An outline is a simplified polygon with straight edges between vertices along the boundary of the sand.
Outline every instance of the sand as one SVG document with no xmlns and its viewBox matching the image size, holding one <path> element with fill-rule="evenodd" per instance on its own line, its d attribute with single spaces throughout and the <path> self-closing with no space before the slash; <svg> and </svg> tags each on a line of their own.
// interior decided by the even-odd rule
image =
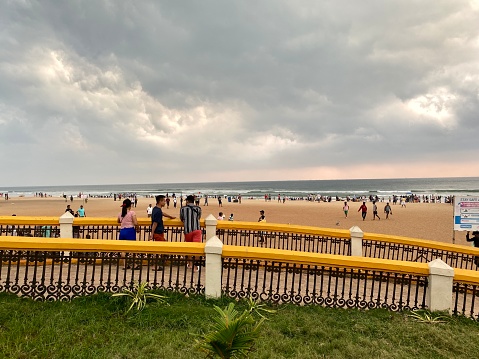
<svg viewBox="0 0 479 359">
<path fill-rule="evenodd" d="M 342 208 L 343 202 L 322 203 L 302 201 L 287 201 L 283 204 L 276 201 L 266 202 L 262 200 L 247 200 L 243 199 L 241 204 L 223 201 L 223 207 L 219 207 L 216 199 L 210 198 L 209 206 L 201 206 L 203 211 L 203 218 L 212 213 L 216 218 L 221 210 L 227 218 L 233 213 L 236 221 L 257 221 L 260 210 L 264 210 L 268 222 L 343 229 L 348 229 L 354 226 L 358 226 L 365 232 L 387 234 L 452 243 L 452 239 L 455 234 L 455 244 L 468 244 L 465 240 L 465 232 L 453 232 L 453 206 L 449 204 L 431 203 L 413 203 L 402 209 L 400 205 L 391 205 L 393 213 L 387 221 L 383 212 L 384 203 L 378 203 L 380 220 L 372 220 L 372 203 L 367 203 L 369 211 L 366 221 L 362 221 L 361 215 L 358 211 L 360 203 L 349 202 L 350 210 L 348 218 L 344 218 Z M 21 216 L 59 216 L 63 214 L 68 203 L 75 212 L 83 203 L 88 217 L 116 217 L 120 211 L 121 202 L 110 199 L 90 198 L 86 204 L 80 199 L 75 198 L 73 202 L 67 202 L 62 198 L 12 198 L 8 201 L 0 199 L 0 216 L 10 216 L 14 214 Z M 146 207 L 151 203 L 154 207 L 154 198 L 140 198 L 136 209 L 137 217 L 146 217 Z M 170 209 L 164 208 L 164 212 L 179 217 L 179 204 L 175 210 L 171 202 Z"/>
</svg>

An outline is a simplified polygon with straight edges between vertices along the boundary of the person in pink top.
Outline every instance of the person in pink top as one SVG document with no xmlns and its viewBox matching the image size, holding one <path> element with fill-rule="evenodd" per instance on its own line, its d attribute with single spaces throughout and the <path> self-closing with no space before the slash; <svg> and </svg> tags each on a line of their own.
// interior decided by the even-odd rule
<svg viewBox="0 0 479 359">
<path fill-rule="evenodd" d="M 122 212 L 118 216 L 118 223 L 120 223 L 120 227 L 119 240 L 127 240 L 136 241 L 136 231 L 138 224 L 137 218 L 135 212 L 131 210 L 132 203 L 130 199 L 126 198 L 123 202 L 122 207 Z M 129 266 L 126 266 L 126 252 L 121 253 L 121 258 L 125 258 L 123 261 L 124 269 L 129 268 Z"/>
</svg>

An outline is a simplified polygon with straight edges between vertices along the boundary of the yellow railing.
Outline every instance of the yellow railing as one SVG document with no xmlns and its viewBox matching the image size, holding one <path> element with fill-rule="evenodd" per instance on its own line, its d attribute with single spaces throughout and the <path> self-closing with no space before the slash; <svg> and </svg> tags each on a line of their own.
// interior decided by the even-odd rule
<svg viewBox="0 0 479 359">
<path fill-rule="evenodd" d="M 103 240 L 63 238 L 43 238 L 29 237 L 7 236 L 2 236 L 0 239 L 0 250 L 59 251 L 92 252 L 119 252 L 140 253 L 155 254 L 159 253 L 164 254 L 187 255 L 204 255 L 204 243 L 165 242 L 139 241 L 107 241 Z"/>
<path fill-rule="evenodd" d="M 227 230 L 240 230 L 267 231 L 283 233 L 291 233 L 301 235 L 308 235 L 323 236 L 335 238 L 350 238 L 350 232 L 347 230 L 343 230 L 305 226 L 256 222 L 222 221 L 218 221 L 217 228 Z M 468 246 L 452 244 L 428 240 L 382 234 L 364 233 L 363 239 L 418 247 L 441 251 L 446 251 L 454 253 L 479 256 L 479 248 Z M 59 217 L 0 216 L 0 225 L 20 226 L 33 225 L 59 225 Z M 118 226 L 117 218 L 89 217 L 84 218 L 74 218 L 73 226 Z M 165 227 L 182 227 L 182 222 L 178 219 L 173 220 L 164 220 Z M 138 218 L 140 226 L 149 226 L 152 220 L 148 218 Z M 203 218 L 200 223 L 203 228 L 206 225 Z"/>
</svg>

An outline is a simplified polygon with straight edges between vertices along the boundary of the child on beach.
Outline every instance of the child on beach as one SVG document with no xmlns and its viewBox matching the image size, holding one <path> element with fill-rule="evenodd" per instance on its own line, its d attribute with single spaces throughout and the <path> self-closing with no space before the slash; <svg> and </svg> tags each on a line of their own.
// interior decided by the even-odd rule
<svg viewBox="0 0 479 359">
<path fill-rule="evenodd" d="M 231 221 L 233 221 L 234 220 L 234 216 L 232 212 L 228 220 Z"/>
<path fill-rule="evenodd" d="M 349 205 L 348 206 L 347 202 L 344 202 L 343 210 L 345 215 L 345 219 L 346 218 L 348 217 Z"/>
</svg>

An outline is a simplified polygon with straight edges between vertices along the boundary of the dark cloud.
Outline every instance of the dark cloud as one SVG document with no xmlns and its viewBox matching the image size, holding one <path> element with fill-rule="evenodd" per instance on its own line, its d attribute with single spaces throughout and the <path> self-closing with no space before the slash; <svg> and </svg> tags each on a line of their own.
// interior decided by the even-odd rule
<svg viewBox="0 0 479 359">
<path fill-rule="evenodd" d="M 316 168 L 329 168 L 333 174 L 342 173 L 341 168 L 380 167 L 388 163 L 397 164 L 397 176 L 415 176 L 405 165 L 458 160 L 476 165 L 479 100 L 479 38 L 478 34 L 479 4 L 475 1 L 402 1 L 386 2 L 266 1 L 258 3 L 207 1 L 188 3 L 165 1 L 67 1 L 9 1 L 2 7 L 0 41 L 0 161 L 11 169 L 3 175 L 2 185 L 232 180 L 237 172 L 252 180 L 304 178 Z M 473 175 L 466 168 L 460 175 Z M 276 178 L 283 170 L 285 178 Z"/>
</svg>

